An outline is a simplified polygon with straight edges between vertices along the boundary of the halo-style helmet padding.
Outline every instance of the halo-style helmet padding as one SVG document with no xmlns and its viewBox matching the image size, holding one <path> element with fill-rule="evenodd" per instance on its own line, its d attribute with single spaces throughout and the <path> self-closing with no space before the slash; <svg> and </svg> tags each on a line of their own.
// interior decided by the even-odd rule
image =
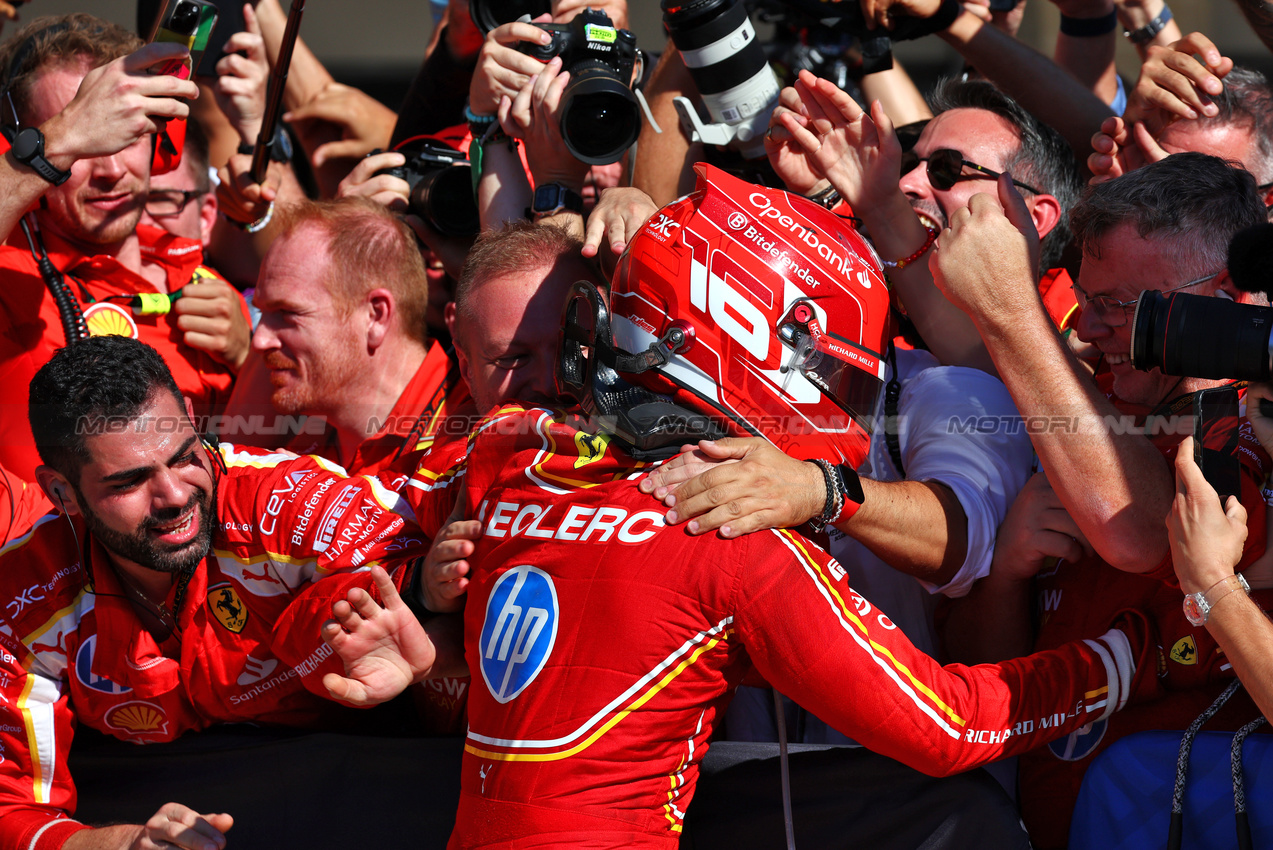
<svg viewBox="0 0 1273 850">
<path fill-rule="evenodd" d="M 611 287 L 609 316 L 616 354 L 663 351 L 660 364 L 632 373 L 618 366 L 621 377 L 722 423 L 733 433 L 763 435 L 789 455 L 800 459 L 823 458 L 858 466 L 866 456 L 877 397 L 884 383 L 884 350 L 889 338 L 889 298 L 878 256 L 851 224 L 804 198 L 742 181 L 710 165 L 699 164 L 696 192 L 656 212 L 629 244 L 618 265 Z"/>
</svg>

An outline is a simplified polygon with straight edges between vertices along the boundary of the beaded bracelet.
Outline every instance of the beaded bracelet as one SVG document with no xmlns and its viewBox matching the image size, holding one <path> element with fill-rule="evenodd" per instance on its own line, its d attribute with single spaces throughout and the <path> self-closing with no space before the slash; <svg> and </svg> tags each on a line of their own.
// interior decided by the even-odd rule
<svg viewBox="0 0 1273 850">
<path fill-rule="evenodd" d="M 833 524 L 839 520 L 844 508 L 845 499 L 842 494 L 833 468 L 828 461 L 816 458 L 809 461 L 819 467 L 823 475 L 826 492 L 826 500 L 824 508 L 820 515 L 809 520 L 809 525 L 816 531 L 821 532 L 827 524 Z"/>
<path fill-rule="evenodd" d="M 914 253 L 907 257 L 894 262 L 885 260 L 881 262 L 887 269 L 902 269 L 917 260 L 929 250 L 938 238 L 939 232 L 937 228 L 930 227 L 926 229 L 927 231 L 927 237 L 924 243 Z"/>
<path fill-rule="evenodd" d="M 266 211 L 262 217 L 254 222 L 246 223 L 238 221 L 222 214 L 225 220 L 237 228 L 244 231 L 249 234 L 255 234 L 265 229 L 271 223 L 275 208 L 275 203 L 271 201 Z"/>
</svg>

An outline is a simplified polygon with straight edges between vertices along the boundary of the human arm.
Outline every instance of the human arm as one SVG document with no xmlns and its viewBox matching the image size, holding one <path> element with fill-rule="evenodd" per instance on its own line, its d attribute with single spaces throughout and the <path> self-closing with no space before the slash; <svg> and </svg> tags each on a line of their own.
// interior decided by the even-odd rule
<svg viewBox="0 0 1273 850">
<path fill-rule="evenodd" d="M 1044 55 L 965 11 L 940 36 L 991 81 L 1041 121 L 1059 131 L 1080 159 L 1087 154 L 1090 137 L 1099 129 L 1103 120 L 1113 114 L 1109 105 L 1071 74 Z"/>
<path fill-rule="evenodd" d="M 469 17 L 467 0 L 450 0 L 442 18 L 432 34 L 423 61 L 402 102 L 390 144 L 396 146 L 408 138 L 436 132 L 463 122 L 465 104 L 477 55 L 485 38 Z"/>
<path fill-rule="evenodd" d="M 218 105 L 238 134 L 241 144 L 254 145 L 260 132 L 265 110 L 266 88 L 270 69 L 259 24 L 251 4 L 245 4 L 243 10 L 245 30 L 234 34 L 226 41 L 224 55 L 216 64 L 217 79 L 213 90 Z"/>
<path fill-rule="evenodd" d="M 1173 489 L 1167 462 L 1147 438 L 1105 427 L 1120 416 L 1058 334 L 1042 305 L 1033 277 L 1028 240 L 1013 222 L 1024 217 L 1024 202 L 1004 174 L 998 183 L 1002 209 L 988 197 L 974 194 L 968 207 L 954 213 L 930 263 L 939 289 L 973 319 L 1023 418 L 1058 422 L 1065 427 L 1042 428 L 1030 435 L 1042 465 L 1070 514 L 1098 554 L 1114 568 L 1141 574 L 1163 563 L 1169 549 L 1160 523 L 1170 504 Z"/>
<path fill-rule="evenodd" d="M 194 83 L 169 75 L 150 74 L 147 70 L 152 65 L 186 55 L 182 45 L 155 43 L 87 72 L 75 95 L 63 110 L 39 126 L 45 137 L 45 157 L 56 169 L 69 170 L 80 160 L 116 154 L 157 130 L 157 118 L 186 118 L 190 107 L 177 98 L 196 98 L 199 90 Z M 10 150 L 0 160 L 0 238 L 7 238 L 23 216 L 52 186 L 33 170 L 15 160 Z"/>
<path fill-rule="evenodd" d="M 220 182 L 216 190 L 220 216 L 213 229 L 212 238 L 207 254 L 213 265 L 229 279 L 249 286 L 255 284 L 261 261 L 279 231 L 281 221 L 272 214 L 277 206 L 297 203 L 305 199 L 305 194 L 289 164 L 269 161 L 265 180 L 259 184 L 251 176 L 251 154 L 234 154 L 219 173 Z M 256 228 L 253 233 L 246 230 L 250 224 Z"/>
<path fill-rule="evenodd" d="M 1115 12 L 1115 0 L 1053 0 L 1064 18 L 1058 32 L 1054 53 L 1055 63 L 1067 71 L 1104 103 L 1113 104 L 1118 92 L 1117 74 L 1114 60 L 1117 40 L 1122 37 L 1117 24 L 1102 34 L 1072 34 L 1106 19 Z M 1072 28 L 1075 23 L 1079 26 L 1077 30 Z"/>
<path fill-rule="evenodd" d="M 746 566 L 735 584 L 739 590 L 733 625 L 755 668 L 772 685 L 836 729 L 865 746 L 930 775 L 949 775 L 1010 754 L 1023 752 L 1109 714 L 1156 687 L 1152 642 L 1142 615 L 1131 614 L 1090 643 L 1076 642 L 1055 650 L 993 666 L 943 665 L 915 648 L 887 615 L 851 589 L 845 568 L 790 532 L 771 532 L 780 538 L 778 547 L 790 553 L 784 564 L 743 551 Z M 852 697 L 846 698 L 844 682 L 853 681 Z"/>
<path fill-rule="evenodd" d="M 1168 4 L 1163 0 L 1116 0 L 1115 4 L 1120 24 L 1126 32 L 1133 33 L 1148 25 L 1168 8 Z M 1142 61 L 1147 57 L 1149 48 L 1166 46 L 1180 39 L 1183 34 L 1179 25 L 1173 17 L 1162 28 L 1147 44 L 1132 43 Z"/>
<path fill-rule="evenodd" d="M 302 38 L 298 37 L 294 46 L 283 99 L 284 106 L 288 109 L 295 109 L 310 101 L 329 84 L 335 81 L 332 76 L 308 47 Z M 280 54 L 288 13 L 283 10 L 279 0 L 255 0 L 254 9 L 271 69 L 276 65 Z"/>
<path fill-rule="evenodd" d="M 824 512 L 827 490 L 819 466 L 791 458 L 762 438 L 728 438 L 716 441 L 701 441 L 695 452 L 684 452 L 640 482 L 640 489 L 663 499 L 670 507 L 666 520 L 673 525 L 688 521 L 687 530 L 694 535 L 719 530 L 722 537 L 736 537 L 761 529 L 797 527 Z M 967 522 L 962 507 L 948 487 L 932 481 L 877 481 L 861 478 L 865 500 L 856 513 L 836 526 L 896 569 L 937 585 L 946 584 L 962 564 L 967 550 Z M 710 465 L 695 459 L 732 462 Z"/>
<path fill-rule="evenodd" d="M 359 89 L 331 81 L 307 102 L 287 112 L 283 117 L 297 132 L 298 139 L 315 173 L 324 198 L 336 195 L 336 187 L 354 163 L 375 149 L 388 147 L 397 116 L 393 111 Z"/>
<path fill-rule="evenodd" d="M 1033 578 L 1044 567 L 1059 560 L 1076 561 L 1090 550 L 1078 527 L 1059 500 L 1043 472 L 1038 472 L 1030 479 L 1012 504 L 998 532 L 989 573 L 977 582 L 968 594 L 952 603 L 945 625 L 945 644 L 950 657 L 962 663 L 991 663 L 1029 654 L 1034 646 L 1034 625 L 1031 614 Z"/>
<path fill-rule="evenodd" d="M 558 183 L 581 197 L 589 166 L 576 158 L 566 146 L 561 130 L 559 109 L 563 92 L 570 79 L 570 73 L 562 70 L 561 57 L 554 57 L 536 74 L 528 78 L 514 97 L 501 96 L 497 116 L 502 130 L 512 139 L 519 139 L 525 145 L 525 161 L 529 166 L 531 178 L 535 187 Z M 503 168 L 498 192 L 483 220 L 484 227 L 493 212 L 498 220 L 523 217 L 533 201 L 528 184 L 512 171 L 522 171 L 522 162 L 513 144 L 507 144 L 507 150 L 496 153 Z M 537 222 L 563 226 L 582 237 L 583 221 L 581 211 L 564 209 L 555 214 L 538 218 Z M 479 203 L 487 201 L 489 188 L 480 186 Z"/>
<path fill-rule="evenodd" d="M 327 673 L 322 681 L 332 698 L 354 705 L 374 705 L 391 699 L 411 684 L 442 676 L 467 675 L 463 659 L 462 621 L 457 617 L 434 617 L 423 625 L 401 598 L 392 581 L 381 567 L 372 567 L 371 577 L 383 607 L 362 586 L 351 589 L 346 598 L 335 602 L 332 607 L 333 620 L 323 625 L 322 637 L 344 663 L 345 675 Z"/>
<path fill-rule="evenodd" d="M 72 834 L 62 846 L 63 850 L 167 850 L 174 847 L 183 850 L 222 850 L 228 845 L 225 834 L 233 825 L 233 818 L 227 814 L 201 814 L 179 803 L 168 803 L 161 807 L 145 824 L 137 825 L 122 824 L 86 829 Z"/>
<path fill-rule="evenodd" d="M 1217 494 L 1193 460 L 1193 437 L 1187 437 L 1178 450 L 1175 464 L 1176 492 L 1167 521 L 1173 564 L 1183 594 L 1205 592 L 1233 574 L 1243 554 L 1243 545 L 1247 536 L 1247 512 L 1236 497 L 1230 496 L 1223 507 Z M 1217 600 L 1204 625 L 1217 642 L 1239 678 L 1264 714 L 1273 711 L 1273 622 L 1246 593 L 1236 590 Z"/>
<path fill-rule="evenodd" d="M 632 185 L 645 191 L 659 207 L 670 203 L 690 190 L 694 181 L 692 165 L 702 158 L 702 143 L 691 143 L 681 126 L 674 102 L 675 98 L 696 90 L 692 78 L 673 42 L 669 39 L 644 91 L 650 110 L 662 132 L 657 132 L 647 119 L 643 119 L 633 170 Z"/>
<path fill-rule="evenodd" d="M 859 84 L 865 102 L 879 101 L 894 126 L 902 126 L 932 117 L 932 112 L 920 91 L 899 61 L 895 58 L 892 67 L 886 70 L 864 75 Z"/>
</svg>

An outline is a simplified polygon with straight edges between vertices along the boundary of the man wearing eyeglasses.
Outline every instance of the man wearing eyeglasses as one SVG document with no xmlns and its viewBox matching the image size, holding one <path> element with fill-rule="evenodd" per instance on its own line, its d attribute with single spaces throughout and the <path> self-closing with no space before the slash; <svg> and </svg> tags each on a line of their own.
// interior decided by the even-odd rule
<svg viewBox="0 0 1273 850">
<path fill-rule="evenodd" d="M 1021 205 L 1001 179 L 1000 195 L 1019 209 L 1009 215 L 983 197 L 954 214 L 938 242 L 935 269 L 938 286 L 975 322 L 1023 418 L 1056 425 L 1029 432 L 1043 469 L 1018 497 L 1000 531 L 990 576 L 961 602 L 965 609 L 954 616 L 977 624 L 964 632 L 979 638 L 980 660 L 995 660 L 1047 647 L 1128 607 L 1151 612 L 1162 640 L 1163 668 L 1173 691 L 1168 699 L 1021 759 L 1023 810 L 1036 847 L 1064 847 L 1072 807 L 1084 772 L 1094 757 L 1120 737 L 1147 728 L 1183 729 L 1208 706 L 1232 674 L 1209 634 L 1184 620 L 1164 523 L 1176 491 L 1169 463 L 1188 428 L 1192 393 L 1225 383 L 1137 370 L 1130 363 L 1135 305 L 1142 291 L 1177 291 L 1249 302 L 1253 297 L 1234 288 L 1225 265 L 1228 244 L 1234 233 L 1265 220 L 1265 209 L 1253 176 L 1221 159 L 1197 153 L 1180 153 L 1089 189 L 1070 218 L 1084 260 L 1074 289 L 1082 312 L 1076 334 L 1102 354 L 1095 381 L 1089 377 L 1051 326 L 1030 284 L 1029 240 L 1016 227 Z M 1265 550 L 1265 505 L 1259 491 L 1270 463 L 1244 421 L 1236 452 L 1242 472 L 1241 501 L 1250 514 L 1241 571 Z M 1255 707 L 1248 702 L 1213 722 L 1235 728 L 1254 716 Z M 1032 641 L 1031 597 L 1043 614 Z M 1256 589 L 1273 586 L 1270 577 L 1250 576 Z"/>
<path fill-rule="evenodd" d="M 152 176 L 139 224 L 157 227 L 180 239 L 178 250 L 189 251 L 189 240 L 200 242 L 206 257 L 217 221 L 218 206 L 208 167 L 208 140 L 200 125 L 193 117 L 187 121 L 186 141 L 181 164 L 171 172 Z M 194 279 L 181 289 L 181 297 L 173 302 L 172 311 L 186 343 L 209 353 L 237 369 L 242 366 L 250 349 L 251 329 L 243 296 L 210 267 L 201 264 L 194 272 Z"/>
</svg>

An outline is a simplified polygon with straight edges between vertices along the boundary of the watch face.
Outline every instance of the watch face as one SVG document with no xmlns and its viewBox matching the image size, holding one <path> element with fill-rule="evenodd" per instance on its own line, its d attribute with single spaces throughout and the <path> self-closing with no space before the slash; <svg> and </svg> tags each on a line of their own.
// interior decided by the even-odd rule
<svg viewBox="0 0 1273 850">
<path fill-rule="evenodd" d="M 39 153 L 43 145 L 43 136 L 37 128 L 28 127 L 19 132 L 12 143 L 12 148 L 15 158 L 20 162 L 26 162 Z"/>
<path fill-rule="evenodd" d="M 1200 602 L 1196 595 L 1188 595 L 1184 598 L 1183 605 L 1183 609 L 1186 617 L 1190 623 L 1197 626 L 1205 624 L 1206 614 L 1202 609 Z"/>
<path fill-rule="evenodd" d="M 534 195 L 533 206 L 534 211 L 547 211 L 555 209 L 559 205 L 558 196 L 558 187 L 554 184 L 547 184 L 536 187 Z"/>
</svg>

